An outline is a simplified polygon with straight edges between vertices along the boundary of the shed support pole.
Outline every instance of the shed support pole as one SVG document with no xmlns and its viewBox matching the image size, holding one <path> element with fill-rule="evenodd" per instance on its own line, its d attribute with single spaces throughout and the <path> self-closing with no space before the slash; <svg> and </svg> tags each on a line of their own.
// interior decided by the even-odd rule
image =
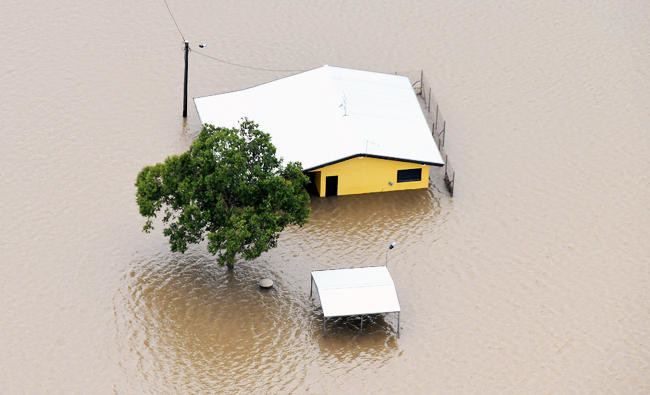
<svg viewBox="0 0 650 395">
<path fill-rule="evenodd" d="M 324 318 L 323 316 L 323 337 L 325 337 L 326 319 L 325 316 Z"/>
<path fill-rule="evenodd" d="M 363 328 L 363 315 L 359 318 L 361 318 L 360 331 L 361 332 Z"/>
</svg>

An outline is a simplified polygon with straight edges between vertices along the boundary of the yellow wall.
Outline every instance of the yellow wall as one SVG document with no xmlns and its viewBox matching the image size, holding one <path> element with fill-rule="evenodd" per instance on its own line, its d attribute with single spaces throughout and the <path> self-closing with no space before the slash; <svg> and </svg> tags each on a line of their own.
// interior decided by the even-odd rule
<svg viewBox="0 0 650 395">
<path fill-rule="evenodd" d="M 321 197 L 325 196 L 326 176 L 338 176 L 338 195 L 358 194 L 365 193 L 427 188 L 429 184 L 429 166 L 413 163 L 365 157 L 356 157 L 351 159 L 315 170 L 315 184 Z M 422 176 L 421 181 L 397 183 L 397 170 L 413 169 L 422 167 Z"/>
</svg>

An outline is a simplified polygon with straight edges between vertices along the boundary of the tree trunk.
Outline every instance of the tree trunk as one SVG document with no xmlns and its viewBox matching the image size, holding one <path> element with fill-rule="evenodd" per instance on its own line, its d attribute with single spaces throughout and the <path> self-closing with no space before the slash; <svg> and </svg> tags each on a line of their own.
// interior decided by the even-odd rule
<svg viewBox="0 0 650 395">
<path fill-rule="evenodd" d="M 229 271 L 234 269 L 235 259 L 235 254 L 229 254 L 225 256 L 226 265 Z"/>
</svg>

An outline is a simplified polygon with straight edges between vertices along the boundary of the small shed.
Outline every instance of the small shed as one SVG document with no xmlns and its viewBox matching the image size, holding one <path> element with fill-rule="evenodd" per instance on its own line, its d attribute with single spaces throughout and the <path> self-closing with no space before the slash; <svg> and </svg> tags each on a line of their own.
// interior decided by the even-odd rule
<svg viewBox="0 0 650 395">
<path fill-rule="evenodd" d="M 262 131 L 269 133 L 280 157 L 287 161 L 301 162 L 304 170 L 310 177 L 321 197 L 326 196 L 425 188 L 429 186 L 429 166 L 443 166 L 444 162 L 434 140 L 409 79 L 403 76 L 328 66 L 318 68 L 246 89 L 194 99 L 201 122 L 224 127 L 236 127 L 242 117 L 246 117 L 258 123 Z"/>
<path fill-rule="evenodd" d="M 399 335 L 400 315 L 400 307 L 393 280 L 386 266 L 378 266 L 374 267 L 368 267 L 311 271 L 310 298 L 313 294 L 313 287 L 315 286 L 321 305 L 323 313 L 323 335 L 325 335 L 327 317 L 361 316 L 361 328 L 363 324 L 363 315 L 398 312 L 397 331 Z"/>
</svg>

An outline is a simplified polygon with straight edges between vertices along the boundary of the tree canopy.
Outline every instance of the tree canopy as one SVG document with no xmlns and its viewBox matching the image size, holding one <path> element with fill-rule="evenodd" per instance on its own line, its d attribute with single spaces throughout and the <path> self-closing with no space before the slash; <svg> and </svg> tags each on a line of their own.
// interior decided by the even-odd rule
<svg viewBox="0 0 650 395">
<path fill-rule="evenodd" d="M 289 224 L 303 225 L 309 217 L 309 196 L 305 189 L 308 179 L 304 174 L 300 162 L 289 162 L 285 167 L 277 156 L 269 135 L 259 130 L 258 125 L 244 118 L 238 128 L 229 129 L 206 124 L 187 152 L 170 156 L 162 163 L 144 167 L 139 173 L 135 184 L 137 188 L 136 196 L 140 214 L 147 219 L 142 231 L 149 232 L 153 229 L 153 218 L 162 213 L 163 232 L 168 238 L 172 252 L 185 252 L 189 244 L 198 243 L 207 238 L 207 250 L 217 257 L 217 263 L 232 268 L 238 256 L 248 260 L 256 258 L 263 252 L 276 246 L 279 233 Z"/>
</svg>

